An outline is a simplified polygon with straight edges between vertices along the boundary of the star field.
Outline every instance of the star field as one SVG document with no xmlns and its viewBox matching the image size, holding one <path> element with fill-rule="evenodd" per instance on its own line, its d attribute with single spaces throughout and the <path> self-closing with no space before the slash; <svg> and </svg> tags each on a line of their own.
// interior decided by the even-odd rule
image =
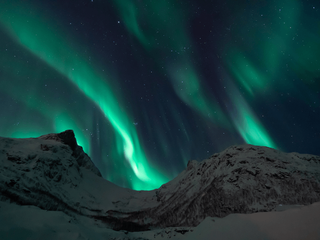
<svg viewBox="0 0 320 240">
<path fill-rule="evenodd" d="M 320 108 L 320 47 L 320 4 L 316 1 L 283 0 L 273 1 L 218 1 L 128 0 L 30 1 L 14 0 L 0 3 L 0 135 L 6 137 L 36 137 L 43 134 L 73 129 L 79 144 L 92 159 L 104 177 L 118 185 L 139 190 L 153 189 L 172 179 L 185 168 L 188 161 L 193 159 L 201 160 L 232 145 L 246 143 L 270 147 L 288 152 L 292 151 L 320 155 Z"/>
</svg>

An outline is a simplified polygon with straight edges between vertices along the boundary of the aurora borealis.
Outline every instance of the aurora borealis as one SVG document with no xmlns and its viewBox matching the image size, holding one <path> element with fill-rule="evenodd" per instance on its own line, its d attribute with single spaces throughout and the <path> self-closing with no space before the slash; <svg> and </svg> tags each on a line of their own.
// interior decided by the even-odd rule
<svg viewBox="0 0 320 240">
<path fill-rule="evenodd" d="M 0 108 L 1 112 L 0 135 L 7 137 L 36 137 L 43 134 L 73 129 L 78 142 L 92 159 L 105 178 L 121 186 L 139 190 L 153 189 L 170 180 L 185 168 L 188 160 L 201 160 L 231 145 L 247 143 L 275 148 L 288 152 L 293 151 L 320 155 L 320 114 L 319 109 L 320 93 L 320 47 L 320 4 L 316 1 L 281 0 L 275 1 L 225 1 L 221 3 L 216 1 L 131 0 L 29 1 L 12 0 L 0 4 Z"/>
</svg>

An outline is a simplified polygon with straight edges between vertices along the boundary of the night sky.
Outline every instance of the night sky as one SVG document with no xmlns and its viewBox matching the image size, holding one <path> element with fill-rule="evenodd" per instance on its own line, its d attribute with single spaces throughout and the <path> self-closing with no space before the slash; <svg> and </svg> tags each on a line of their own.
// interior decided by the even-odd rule
<svg viewBox="0 0 320 240">
<path fill-rule="evenodd" d="M 204 0 L 18 0 L 0 0 L 0 137 L 34 137 L 73 128 L 78 142 L 92 159 L 105 178 L 120 186 L 141 190 L 154 189 L 172 179 L 185 168 L 189 160 L 202 160 L 232 145 L 246 143 L 271 147 L 287 152 L 307 153 L 320 155 L 320 4 L 317 0 L 249 0 L 245 1 L 231 0 L 222 1 Z"/>
</svg>

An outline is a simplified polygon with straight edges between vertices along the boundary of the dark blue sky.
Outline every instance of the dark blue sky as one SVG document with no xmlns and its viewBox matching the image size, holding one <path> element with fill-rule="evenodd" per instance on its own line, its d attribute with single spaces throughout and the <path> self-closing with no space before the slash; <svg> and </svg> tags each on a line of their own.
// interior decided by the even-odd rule
<svg viewBox="0 0 320 240">
<path fill-rule="evenodd" d="M 0 108 L 1 114 L 0 135 L 10 137 L 35 137 L 43 134 L 71 129 L 75 131 L 78 142 L 91 157 L 105 178 L 121 186 L 137 189 L 151 189 L 159 186 L 174 177 L 185 168 L 188 160 L 194 159 L 201 160 L 232 145 L 247 143 L 272 147 L 287 152 L 293 151 L 319 155 L 320 120 L 319 105 L 320 78 L 319 47 L 320 5 L 318 1 L 279 0 L 275 1 L 191 1 L 156 0 L 72 1 L 22 1 L 14 0 L 0 4 Z"/>
</svg>

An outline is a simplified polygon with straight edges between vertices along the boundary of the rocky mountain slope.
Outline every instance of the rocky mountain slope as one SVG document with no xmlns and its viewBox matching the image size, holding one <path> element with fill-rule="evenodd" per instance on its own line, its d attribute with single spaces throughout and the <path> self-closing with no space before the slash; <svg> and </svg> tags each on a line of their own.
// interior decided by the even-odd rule
<svg viewBox="0 0 320 240">
<path fill-rule="evenodd" d="M 22 139 L 0 138 L 0 201 L 5 201 L 22 205 L 31 205 L 36 206 L 42 209 L 53 211 L 61 211 L 71 216 L 85 216 L 92 219 L 104 216 L 102 224 L 111 228 L 122 229 L 140 229 L 132 223 L 128 223 L 108 215 L 107 211 L 111 209 L 116 209 L 112 202 L 116 202 L 119 198 L 124 199 L 134 199 L 137 197 L 143 201 L 133 204 L 131 210 L 143 209 L 144 202 L 150 194 L 121 188 L 102 178 L 100 173 L 91 160 L 83 151 L 81 147 L 77 145 L 73 131 L 69 130 L 58 134 L 49 134 L 36 138 Z"/>
<path fill-rule="evenodd" d="M 158 217 L 158 224 L 162 226 L 172 225 L 189 226 L 197 226 L 205 217 L 224 217 L 231 213 L 248 213 L 272 211 L 280 204 L 286 205 L 295 204 L 307 205 L 320 200 L 320 157 L 310 155 L 294 153 L 285 153 L 265 147 L 260 147 L 248 145 L 234 146 L 201 162 L 190 161 L 186 169 L 176 178 L 157 190 L 157 196 L 161 205 L 149 211 L 150 216 L 154 215 Z"/>
<path fill-rule="evenodd" d="M 206 217 L 224 217 L 231 213 L 247 213 L 272 211 L 280 204 L 293 204 L 308 205 L 315 202 L 320 201 L 320 157 L 311 155 L 294 153 L 284 153 L 270 148 L 248 145 L 234 146 L 201 162 L 189 161 L 187 168 L 174 179 L 156 190 L 150 191 L 135 191 L 121 188 L 103 179 L 101 175 L 90 159 L 77 144 L 73 132 L 69 130 L 62 133 L 45 135 L 38 138 L 22 139 L 0 138 L 0 200 L 21 205 L 33 205 L 46 210 L 61 211 L 75 218 L 87 218 L 95 221 L 99 225 L 117 230 L 139 231 L 154 228 L 185 226 L 195 226 L 202 222 Z"/>
</svg>

